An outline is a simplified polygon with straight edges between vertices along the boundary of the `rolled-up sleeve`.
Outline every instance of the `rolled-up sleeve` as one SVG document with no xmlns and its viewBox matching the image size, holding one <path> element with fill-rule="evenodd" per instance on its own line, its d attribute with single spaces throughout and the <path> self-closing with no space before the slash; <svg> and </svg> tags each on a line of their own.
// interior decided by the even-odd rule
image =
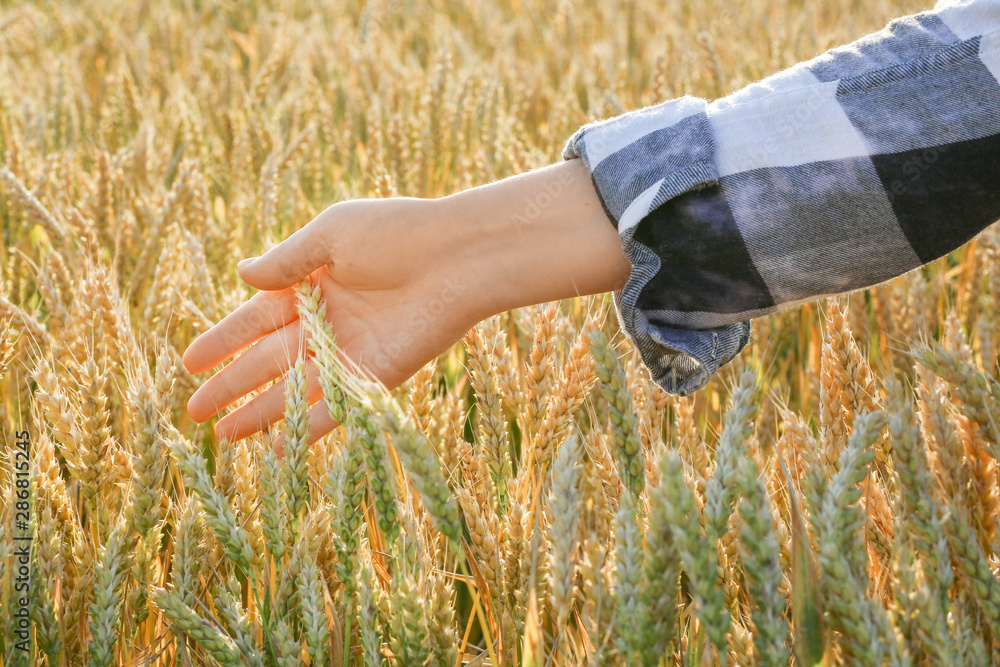
<svg viewBox="0 0 1000 667">
<path fill-rule="evenodd" d="M 686 96 L 582 126 L 567 140 L 562 158 L 583 160 L 632 268 L 627 284 L 613 296 L 620 324 L 639 351 L 654 380 L 670 393 L 686 395 L 700 388 L 750 342 L 750 319 L 785 307 L 881 283 L 952 251 L 1000 218 L 1000 0 L 940 1 L 934 10 L 894 20 L 883 30 L 804 62 L 713 102 Z"/>
</svg>

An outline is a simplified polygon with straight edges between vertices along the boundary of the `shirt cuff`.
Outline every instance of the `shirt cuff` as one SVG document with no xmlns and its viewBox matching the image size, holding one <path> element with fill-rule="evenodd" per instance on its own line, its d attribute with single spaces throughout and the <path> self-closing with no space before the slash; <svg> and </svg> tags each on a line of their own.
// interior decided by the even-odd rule
<svg viewBox="0 0 1000 667">
<path fill-rule="evenodd" d="M 663 258 L 637 231 L 640 222 L 667 201 L 686 193 L 716 186 L 718 178 L 705 100 L 684 96 L 580 127 L 568 140 L 562 152 L 563 159 L 583 159 L 605 211 L 619 233 L 623 251 L 633 267 L 626 285 L 612 294 L 620 326 L 638 350 L 654 381 L 670 394 L 687 395 L 705 386 L 717 370 L 742 350 L 750 340 L 750 320 L 709 327 L 671 325 L 663 311 L 639 307 L 640 295 L 660 271 Z"/>
</svg>

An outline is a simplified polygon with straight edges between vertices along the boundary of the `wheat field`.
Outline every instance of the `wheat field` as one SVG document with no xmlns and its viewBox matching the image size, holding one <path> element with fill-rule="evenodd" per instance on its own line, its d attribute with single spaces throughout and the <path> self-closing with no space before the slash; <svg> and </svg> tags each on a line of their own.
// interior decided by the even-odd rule
<svg viewBox="0 0 1000 667">
<path fill-rule="evenodd" d="M 557 161 L 563 142 L 581 124 L 684 94 L 715 98 L 930 5 L 906 0 L 626 0 L 372 1 L 368 3 L 39 0 L 0 7 L 0 665 L 446 666 L 473 665 L 1000 665 L 998 307 L 1000 303 L 1000 235 L 993 228 L 952 254 L 888 284 L 758 319 L 749 348 L 692 398 L 670 397 L 651 382 L 617 323 L 609 295 L 539 305 L 492 317 L 390 394 L 341 366 L 319 294 L 303 283 L 298 302 L 326 398 L 343 427 L 309 447 L 303 360 L 289 371 L 285 419 L 270 432 L 229 444 L 186 416 L 186 400 L 207 377 L 187 374 L 179 359 L 189 343 L 251 295 L 234 264 L 271 246 L 337 200 L 368 197 L 438 197 Z M 279 433 L 286 442 L 280 458 L 270 446 Z"/>
</svg>

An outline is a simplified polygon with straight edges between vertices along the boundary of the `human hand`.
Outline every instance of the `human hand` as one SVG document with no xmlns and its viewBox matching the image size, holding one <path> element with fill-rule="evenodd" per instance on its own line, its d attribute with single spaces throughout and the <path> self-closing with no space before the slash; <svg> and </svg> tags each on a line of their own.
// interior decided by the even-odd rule
<svg viewBox="0 0 1000 667">
<path fill-rule="evenodd" d="M 247 349 L 198 389 L 188 402 L 188 411 L 196 421 L 203 422 L 240 398 L 283 376 L 294 363 L 307 340 L 297 313 L 295 285 L 307 277 L 319 286 L 341 355 L 390 389 L 399 385 L 429 361 L 446 350 L 482 319 L 515 307 L 620 288 L 628 275 L 629 265 L 581 161 L 572 160 L 439 199 L 396 198 L 338 202 L 261 257 L 239 263 L 240 276 L 260 291 L 193 342 L 182 357 L 189 372 L 202 373 Z M 285 382 L 279 381 L 222 418 L 215 426 L 216 435 L 234 441 L 262 430 L 284 416 Z M 322 401 L 317 368 L 307 359 L 311 443 L 335 427 Z"/>
<path fill-rule="evenodd" d="M 193 374 L 207 370 L 257 342 L 206 382 L 190 399 L 187 408 L 194 419 L 202 422 L 250 392 L 281 376 L 294 364 L 306 340 L 296 306 L 295 284 L 308 277 L 318 286 L 327 305 L 327 315 L 342 353 L 388 387 L 395 387 L 459 339 L 491 310 L 489 285 L 484 285 L 473 253 L 460 251 L 458 230 L 447 230 L 441 218 L 435 218 L 435 200 L 397 198 L 347 201 L 333 205 L 296 233 L 257 259 L 240 262 L 239 273 L 248 284 L 262 290 L 193 342 L 184 353 L 184 364 Z M 217 435 L 234 441 L 256 432 L 283 417 L 285 384 L 281 380 L 221 419 L 214 428 Z M 335 427 L 322 404 L 310 413 L 311 441 Z M 321 394 L 315 365 L 307 360 L 309 403 L 317 402 Z"/>
</svg>

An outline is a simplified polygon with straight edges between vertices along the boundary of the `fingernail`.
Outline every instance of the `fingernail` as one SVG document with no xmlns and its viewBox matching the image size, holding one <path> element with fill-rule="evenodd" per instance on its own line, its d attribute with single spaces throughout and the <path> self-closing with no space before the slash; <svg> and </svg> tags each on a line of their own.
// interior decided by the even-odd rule
<svg viewBox="0 0 1000 667">
<path fill-rule="evenodd" d="M 242 269 L 244 268 L 254 261 L 258 257 L 249 257 L 251 258 L 246 258 L 240 261 L 237 265 L 238 269 Z"/>
</svg>

